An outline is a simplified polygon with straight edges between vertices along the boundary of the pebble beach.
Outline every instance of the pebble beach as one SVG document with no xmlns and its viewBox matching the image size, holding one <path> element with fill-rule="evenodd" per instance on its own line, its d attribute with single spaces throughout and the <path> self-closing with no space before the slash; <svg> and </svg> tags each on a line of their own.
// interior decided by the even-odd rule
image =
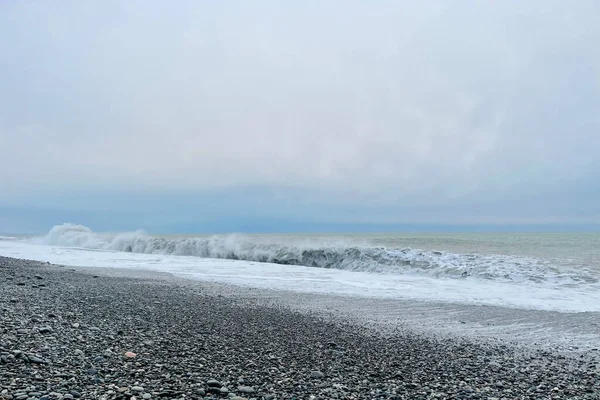
<svg viewBox="0 0 600 400">
<path fill-rule="evenodd" d="M 323 314 L 297 310 L 276 302 L 266 304 L 242 295 L 221 294 L 211 283 L 186 281 L 155 276 L 124 277 L 31 261 L 0 257 L 0 400 L 111 399 L 310 399 L 600 399 L 600 382 L 596 360 L 584 355 L 572 357 L 546 349 L 525 351 L 507 343 L 420 334 L 401 327 L 393 332 L 379 333 L 366 324 L 340 318 L 326 318 Z"/>
</svg>

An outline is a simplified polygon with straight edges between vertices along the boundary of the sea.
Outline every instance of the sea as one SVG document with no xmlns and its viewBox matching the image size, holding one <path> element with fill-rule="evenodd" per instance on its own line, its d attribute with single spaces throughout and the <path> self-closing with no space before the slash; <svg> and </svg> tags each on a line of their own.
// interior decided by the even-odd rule
<svg viewBox="0 0 600 400">
<path fill-rule="evenodd" d="M 244 234 L 209 235 L 156 235 L 143 232 L 100 233 L 78 224 L 63 224 L 52 227 L 46 234 L 35 236 L 0 236 L 0 255 L 41 261 L 70 266 L 139 269 L 166 272 L 184 278 L 249 287 L 360 298 L 399 299 L 420 302 L 479 305 L 521 309 L 556 311 L 563 313 L 600 312 L 600 233 L 425 233 L 345 234 Z"/>
</svg>

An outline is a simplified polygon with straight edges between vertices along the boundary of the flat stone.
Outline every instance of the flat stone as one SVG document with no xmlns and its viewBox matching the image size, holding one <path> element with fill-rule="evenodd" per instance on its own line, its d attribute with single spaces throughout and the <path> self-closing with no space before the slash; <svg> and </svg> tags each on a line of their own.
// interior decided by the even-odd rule
<svg viewBox="0 0 600 400">
<path fill-rule="evenodd" d="M 139 392 L 143 392 L 144 390 L 144 388 L 140 386 L 134 386 L 130 389 L 133 391 Z"/>
<path fill-rule="evenodd" d="M 310 375 L 311 378 L 316 379 L 320 379 L 325 377 L 325 375 L 320 371 L 312 371 Z"/>
<path fill-rule="evenodd" d="M 237 389 L 238 392 L 245 394 L 250 394 L 255 392 L 255 390 L 253 387 L 247 386 L 239 386 Z"/>
<path fill-rule="evenodd" d="M 29 362 L 36 364 L 42 364 L 46 362 L 42 359 L 38 357 L 33 355 L 29 355 L 28 358 Z"/>
<path fill-rule="evenodd" d="M 52 333 L 54 332 L 52 327 L 48 326 L 43 326 L 45 327 L 41 327 L 37 330 L 41 333 Z"/>
<path fill-rule="evenodd" d="M 211 379 L 206 382 L 207 386 L 212 387 L 218 387 L 218 388 L 222 387 L 222 384 L 218 381 L 214 379 Z"/>
</svg>

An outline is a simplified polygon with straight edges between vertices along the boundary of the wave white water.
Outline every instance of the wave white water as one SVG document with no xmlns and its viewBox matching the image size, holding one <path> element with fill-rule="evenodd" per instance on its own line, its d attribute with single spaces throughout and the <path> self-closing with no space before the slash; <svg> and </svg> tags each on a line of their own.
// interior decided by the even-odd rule
<svg viewBox="0 0 600 400">
<path fill-rule="evenodd" d="M 441 278 L 450 278 L 470 280 L 490 280 L 514 283 L 536 283 L 550 285 L 554 287 L 594 286 L 600 283 L 600 273 L 581 266 L 577 268 L 557 265 L 545 260 L 517 256 L 466 254 L 441 251 L 428 251 L 406 248 L 389 248 L 340 243 L 324 246 L 304 242 L 290 244 L 258 243 L 248 236 L 233 235 L 172 239 L 153 237 L 141 231 L 113 234 L 99 234 L 82 225 L 62 224 L 53 227 L 47 235 L 33 239 L 33 243 L 145 254 L 164 254 L 259 262 L 353 271 L 393 274 L 413 274 Z"/>
<path fill-rule="evenodd" d="M 259 240 L 254 236 L 229 235 L 198 238 L 158 238 L 139 232 L 116 234 L 97 234 L 83 226 L 67 224 L 53 227 L 47 235 L 31 239 L 0 240 L 0 255 L 42 261 L 79 267 L 101 267 L 151 270 L 170 273 L 180 277 L 259 288 L 364 297 L 458 303 L 567 312 L 600 311 L 600 285 L 596 271 L 556 265 L 548 261 L 522 257 L 462 254 L 458 253 L 377 247 L 349 242 L 321 245 L 311 242 L 272 237 L 267 240 Z M 275 244 L 276 240 L 285 244 Z"/>
</svg>

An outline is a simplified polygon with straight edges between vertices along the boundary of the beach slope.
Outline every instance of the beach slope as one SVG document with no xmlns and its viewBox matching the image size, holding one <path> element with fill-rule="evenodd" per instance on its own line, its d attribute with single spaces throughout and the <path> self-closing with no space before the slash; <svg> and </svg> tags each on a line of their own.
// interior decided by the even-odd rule
<svg viewBox="0 0 600 400">
<path fill-rule="evenodd" d="M 83 271 L 36 262 L 0 257 L 0 399 L 144 399 L 157 398 L 190 399 L 214 398 L 299 399 L 592 399 L 599 397 L 600 385 L 596 363 L 585 357 L 569 357 L 546 350 L 526 352 L 506 344 L 420 334 L 401 329 L 394 333 L 379 334 L 363 324 L 341 318 L 329 319 L 318 313 L 300 312 L 282 304 L 267 305 L 250 297 L 222 295 L 209 283 L 183 281 L 166 275 L 141 273 L 136 277 L 108 273 Z"/>
</svg>

